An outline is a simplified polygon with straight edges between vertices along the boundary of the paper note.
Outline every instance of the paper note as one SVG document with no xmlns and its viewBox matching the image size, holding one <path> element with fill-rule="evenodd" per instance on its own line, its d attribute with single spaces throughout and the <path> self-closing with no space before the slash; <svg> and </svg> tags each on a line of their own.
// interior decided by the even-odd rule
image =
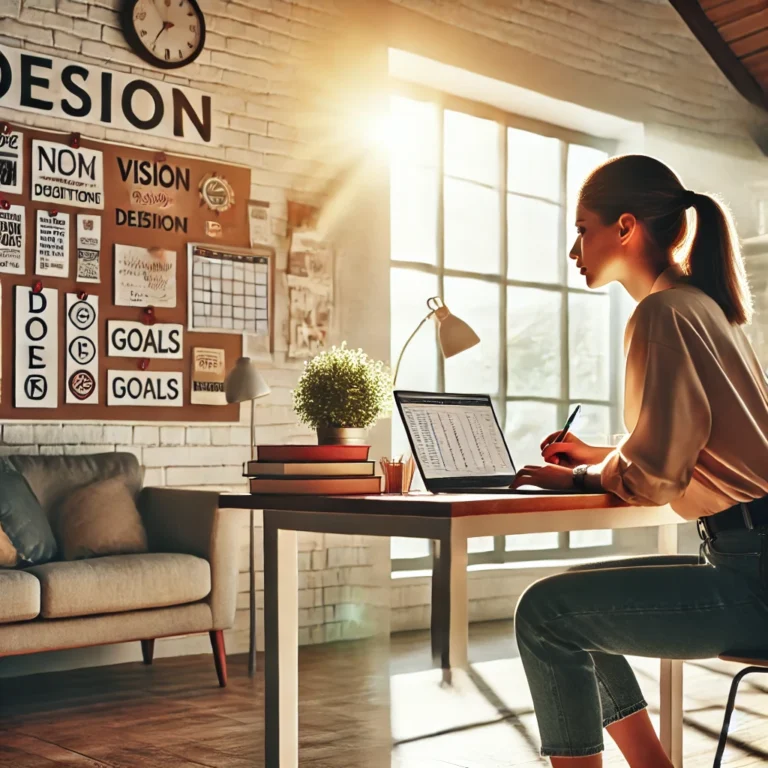
<svg viewBox="0 0 768 768">
<path fill-rule="evenodd" d="M 101 221 L 101 216 L 78 214 L 77 219 L 77 271 L 76 278 L 78 282 L 100 283 Z"/>
<path fill-rule="evenodd" d="M 192 381 L 190 402 L 194 404 L 217 405 L 226 405 L 226 400 L 224 387 L 225 375 L 225 354 L 223 349 L 199 348 L 193 348 L 192 363 Z"/>
<path fill-rule="evenodd" d="M 83 148 L 73 148 L 64 143 L 32 140 L 32 185 L 31 200 L 53 204 L 98 209 L 104 209 L 103 156 L 101 151 Z"/>
<path fill-rule="evenodd" d="M 37 275 L 63 278 L 67 278 L 69 274 L 69 234 L 70 214 L 58 212 L 54 217 L 47 211 L 37 209 L 36 266 L 35 271 Z"/>
<path fill-rule="evenodd" d="M 115 304 L 119 306 L 150 306 L 162 308 L 176 308 L 176 252 L 157 248 L 151 249 L 115 244 Z"/>
<path fill-rule="evenodd" d="M 13 205 L 7 210 L 0 209 L 0 271 L 15 274 L 25 274 L 25 207 L 20 205 Z"/>
<path fill-rule="evenodd" d="M 21 194 L 23 179 L 23 134 L 19 132 L 11 132 L 7 134 L 0 133 L 0 192 L 12 194 Z"/>
</svg>

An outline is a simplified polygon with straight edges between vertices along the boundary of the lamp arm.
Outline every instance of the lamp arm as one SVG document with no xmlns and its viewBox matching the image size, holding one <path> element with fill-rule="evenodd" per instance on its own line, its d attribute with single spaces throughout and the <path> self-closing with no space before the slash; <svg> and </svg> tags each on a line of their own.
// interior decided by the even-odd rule
<svg viewBox="0 0 768 768">
<path fill-rule="evenodd" d="M 393 380 L 393 388 L 396 383 L 399 370 L 405 351 L 412 340 L 424 324 L 433 316 L 434 312 L 430 312 L 427 316 L 424 317 L 406 341 L 401 351 L 396 364 Z"/>
</svg>

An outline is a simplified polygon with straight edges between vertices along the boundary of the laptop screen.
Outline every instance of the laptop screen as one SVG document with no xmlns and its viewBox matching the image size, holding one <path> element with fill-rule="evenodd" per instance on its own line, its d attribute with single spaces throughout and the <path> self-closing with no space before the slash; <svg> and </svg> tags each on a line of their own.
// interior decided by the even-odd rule
<svg viewBox="0 0 768 768">
<path fill-rule="evenodd" d="M 396 391 L 395 396 L 416 459 L 425 481 L 458 478 L 476 478 L 515 475 L 515 469 L 489 397 L 485 395 L 460 395 Z"/>
</svg>

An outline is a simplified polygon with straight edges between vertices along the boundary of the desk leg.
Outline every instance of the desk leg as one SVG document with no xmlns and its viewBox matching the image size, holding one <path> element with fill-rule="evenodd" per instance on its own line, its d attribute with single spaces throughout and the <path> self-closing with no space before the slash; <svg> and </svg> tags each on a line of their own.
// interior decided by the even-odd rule
<svg viewBox="0 0 768 768">
<path fill-rule="evenodd" d="M 452 678 L 451 672 L 452 668 L 466 668 L 468 664 L 468 606 L 467 573 L 468 558 L 466 537 L 454 535 L 449 530 L 443 538 L 433 541 L 432 619 L 431 624 L 432 652 L 434 665 L 442 668 L 444 682 L 450 683 Z"/>
<path fill-rule="evenodd" d="M 298 768 L 298 567 L 297 532 L 279 529 L 271 513 L 264 511 L 265 650 L 265 765 L 271 768 Z"/>
<path fill-rule="evenodd" d="M 254 510 L 250 510 L 249 553 L 249 625 L 250 632 L 249 637 L 248 671 L 249 677 L 253 677 L 256 667 L 256 606 L 255 573 L 255 555 Z"/>
<path fill-rule="evenodd" d="M 662 659 L 660 663 L 660 739 L 665 751 L 676 768 L 681 768 L 683 763 L 683 661 Z M 659 526 L 658 537 L 659 554 L 678 554 L 678 527 L 674 525 Z"/>
</svg>

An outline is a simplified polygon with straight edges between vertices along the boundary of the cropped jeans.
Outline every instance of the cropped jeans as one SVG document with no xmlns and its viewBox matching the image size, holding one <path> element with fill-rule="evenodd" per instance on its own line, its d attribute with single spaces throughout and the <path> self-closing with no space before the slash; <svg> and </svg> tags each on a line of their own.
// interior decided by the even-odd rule
<svg viewBox="0 0 768 768">
<path fill-rule="evenodd" d="M 713 658 L 724 652 L 764 649 L 768 638 L 768 590 L 761 582 L 761 536 L 755 531 L 740 530 L 721 534 L 709 544 L 702 545 L 701 556 L 654 556 L 581 566 L 535 583 L 522 595 L 514 618 L 517 643 L 532 694 L 544 755 L 570 757 L 593 755 L 603 750 L 603 728 L 647 707 L 637 681 L 624 655 L 684 660 Z"/>
</svg>

